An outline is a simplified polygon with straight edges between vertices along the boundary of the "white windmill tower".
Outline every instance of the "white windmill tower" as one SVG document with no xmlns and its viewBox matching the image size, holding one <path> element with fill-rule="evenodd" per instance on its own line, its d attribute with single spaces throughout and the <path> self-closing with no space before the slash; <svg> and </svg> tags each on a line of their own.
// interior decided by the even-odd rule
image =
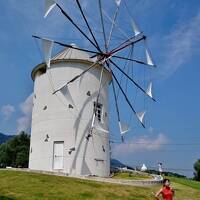
<svg viewBox="0 0 200 200">
<path fill-rule="evenodd" d="M 93 60 L 85 53 L 79 50 L 70 48 L 67 48 L 52 59 L 50 68 L 44 63 L 37 65 L 32 72 L 32 77 L 34 81 L 34 104 L 32 117 L 31 148 L 29 163 L 29 169 L 49 171 L 61 171 L 70 174 L 108 176 L 110 172 L 110 159 L 108 121 L 108 89 L 111 79 L 111 74 L 101 64 L 95 64 Z M 93 70 L 82 76 L 83 77 L 72 84 L 62 87 L 65 83 L 73 78 L 94 64 L 96 65 Z M 102 86 L 97 105 L 95 104 L 100 83 Z M 93 135 L 89 139 L 88 134 L 92 123 Z M 53 88 L 63 88 L 53 95 Z M 93 113 L 96 106 L 96 113 L 95 122 L 93 122 Z M 45 47 L 48 47 L 48 41 L 44 41 Z"/>
<path fill-rule="evenodd" d="M 84 23 L 82 26 L 66 12 L 62 6 L 53 0 L 45 0 L 46 9 L 45 18 L 53 8 L 57 8 L 63 15 L 89 44 L 87 49 L 67 44 L 53 40 L 46 39 L 36 36 L 32 37 L 42 40 L 44 51 L 44 55 L 46 63 L 42 63 L 36 66 L 32 72 L 32 78 L 34 81 L 34 104 L 32 118 L 31 145 L 30 151 L 29 164 L 30 169 L 49 171 L 61 171 L 69 174 L 86 175 L 109 176 L 110 170 L 110 154 L 108 116 L 108 89 L 110 84 L 113 92 L 113 105 L 116 107 L 119 130 L 123 143 L 125 134 L 130 131 L 130 122 L 128 126 L 120 111 L 131 111 L 131 120 L 134 113 L 135 119 L 141 123 L 142 127 L 145 127 L 144 120 L 146 111 L 137 110 L 135 107 L 136 100 L 131 99 L 130 94 L 132 94 L 132 85 L 136 90 L 140 91 L 143 96 L 155 101 L 152 91 L 152 80 L 144 78 L 143 83 L 139 82 L 135 78 L 133 71 L 134 65 L 141 65 L 149 71 L 155 68 L 150 52 L 146 45 L 146 36 L 141 32 L 131 17 L 131 36 L 128 36 L 117 24 L 117 18 L 122 0 L 117 0 L 113 1 L 116 8 L 113 18 L 110 18 L 104 9 L 101 0 L 95 1 L 98 8 L 101 31 L 97 32 L 101 34 L 101 39 L 97 39 L 91 27 L 79 0 L 71 0 L 69 4 L 73 4 L 79 9 L 81 17 Z M 140 58 L 134 57 L 133 50 L 139 43 L 144 43 L 145 51 L 144 49 L 145 60 Z M 51 59 L 51 53 L 54 44 L 64 46 L 66 49 Z M 120 110 L 119 103 L 121 101 L 120 97 L 122 97 L 129 109 Z M 105 17 L 110 23 L 110 28 L 106 32 L 106 27 L 104 23 Z M 120 39 L 118 43 L 113 43 L 114 33 Z M 122 62 L 126 62 L 125 66 Z"/>
</svg>

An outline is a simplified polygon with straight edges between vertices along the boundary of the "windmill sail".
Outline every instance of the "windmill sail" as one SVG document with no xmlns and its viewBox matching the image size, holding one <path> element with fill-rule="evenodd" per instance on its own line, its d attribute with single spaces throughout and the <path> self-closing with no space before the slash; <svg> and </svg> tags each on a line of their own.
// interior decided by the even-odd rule
<svg viewBox="0 0 200 200">
<path fill-rule="evenodd" d="M 67 85 L 66 85 L 60 89 L 60 91 L 64 96 L 68 102 L 68 103 L 74 107 L 75 107 L 75 104 L 70 93 L 69 89 Z"/>
<path fill-rule="evenodd" d="M 146 91 L 146 93 L 149 97 L 153 98 L 152 89 L 152 82 L 150 82 L 148 87 Z"/>
<path fill-rule="evenodd" d="M 154 64 L 150 55 L 149 51 L 146 49 L 146 56 L 147 64 L 153 66 L 154 66 Z"/>
<path fill-rule="evenodd" d="M 135 36 L 141 33 L 141 32 L 138 27 L 134 20 L 132 19 L 131 21 L 133 32 L 134 30 Z"/>
<path fill-rule="evenodd" d="M 49 67 L 50 69 L 50 64 L 51 56 L 53 45 L 54 42 L 52 40 L 42 39 L 43 48 L 44 54 L 44 58 L 48 69 Z"/>
<path fill-rule="evenodd" d="M 127 126 L 129 125 L 123 124 L 119 121 L 119 126 L 121 135 L 125 134 L 126 132 L 130 131 L 130 128 Z"/>
<path fill-rule="evenodd" d="M 120 7 L 121 1 L 121 0 L 115 0 L 115 1 L 118 7 L 119 5 Z"/>
<path fill-rule="evenodd" d="M 139 120 L 143 125 L 144 123 L 144 118 L 146 111 L 141 111 L 143 112 L 136 113 L 137 116 Z"/>
<path fill-rule="evenodd" d="M 45 13 L 44 18 L 46 18 L 50 12 L 56 5 L 55 1 L 53 0 L 45 0 Z"/>
</svg>

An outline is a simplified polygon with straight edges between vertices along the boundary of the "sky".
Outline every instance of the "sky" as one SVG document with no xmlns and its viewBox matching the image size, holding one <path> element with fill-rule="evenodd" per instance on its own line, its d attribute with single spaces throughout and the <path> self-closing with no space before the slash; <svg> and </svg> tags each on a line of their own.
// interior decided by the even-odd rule
<svg viewBox="0 0 200 200">
<path fill-rule="evenodd" d="M 192 177 L 193 169 L 193 163 L 200 158 L 200 108 L 199 104 L 200 100 L 199 57 L 200 52 L 199 48 L 200 44 L 200 2 L 197 0 L 161 0 L 126 0 L 122 1 L 118 19 L 118 24 L 121 29 L 130 36 L 131 32 L 131 15 L 148 38 L 148 46 L 150 50 L 157 67 L 151 71 L 151 76 L 154 83 L 153 89 L 157 102 L 148 102 L 148 113 L 146 119 L 146 129 L 141 128 L 135 120 L 131 126 L 131 130 L 126 136 L 126 142 L 123 144 L 120 143 L 112 144 L 112 157 L 132 166 L 141 166 L 144 162 L 149 168 L 153 167 L 157 168 L 159 162 L 163 163 L 164 168 Z M 0 132 L 11 135 L 16 134 L 23 130 L 30 132 L 32 103 L 33 83 L 31 79 L 31 70 L 35 66 L 43 61 L 43 56 L 39 42 L 32 38 L 32 34 L 53 39 L 69 44 L 74 43 L 81 47 L 92 49 L 94 48 L 75 30 L 58 9 L 54 9 L 45 20 L 43 17 L 44 13 L 44 1 L 38 0 L 31 1 L 27 0 L 0 0 L 0 11 L 1 15 L 0 20 L 1 27 L 0 32 L 0 64 L 1 68 L 0 79 L 1 82 L 0 87 L 1 94 L 0 99 Z M 97 13 L 98 5 L 96 0 L 82 0 L 81 3 L 91 26 L 95 30 L 101 29 Z M 71 17 L 72 16 L 80 25 L 84 23 L 76 6 L 72 0 L 57 0 Z M 120 141 L 119 131 L 116 127 L 116 114 L 111 106 L 110 111 L 110 126 L 111 138 L 116 141 Z M 116 7 L 114 0 L 109 0 L 102 3 L 106 14 L 112 17 Z M 96 36 L 99 42 L 103 44 L 102 33 L 95 31 Z M 129 107 L 124 105 L 125 101 L 121 100 L 124 113 L 130 112 Z M 109 31 L 110 23 L 108 19 L 104 14 L 105 22 L 105 28 Z M 111 44 L 114 48 L 121 40 L 113 39 Z M 120 37 L 122 36 L 121 32 L 116 28 L 113 35 Z M 125 3 L 129 6 L 129 14 L 125 8 Z M 59 50 L 59 47 L 55 47 L 55 52 Z M 88 33 L 85 27 L 82 27 L 84 31 Z M 132 91 L 129 85 L 130 94 Z M 111 94 L 111 102 L 113 98 Z"/>
</svg>

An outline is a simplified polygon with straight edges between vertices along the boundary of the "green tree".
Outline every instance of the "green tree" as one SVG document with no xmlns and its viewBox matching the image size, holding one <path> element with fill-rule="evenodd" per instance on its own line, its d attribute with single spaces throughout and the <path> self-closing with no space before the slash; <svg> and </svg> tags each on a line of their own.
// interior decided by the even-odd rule
<svg viewBox="0 0 200 200">
<path fill-rule="evenodd" d="M 194 177 L 195 175 L 194 179 L 198 181 L 200 181 L 200 159 L 198 159 L 194 164 L 194 171 L 195 169 Z"/>
<path fill-rule="evenodd" d="M 8 166 L 15 167 L 24 167 L 22 168 L 28 167 L 29 150 L 30 142 L 30 136 L 24 132 L 21 132 L 20 134 L 13 137 L 5 143 L 1 145 L 0 146 L 0 167 L 4 167 Z"/>
<path fill-rule="evenodd" d="M 12 156 L 11 158 L 12 152 L 8 144 L 7 143 L 3 143 L 5 144 L 0 145 L 0 167 L 4 167 L 3 168 L 7 166 L 11 166 L 12 160 Z"/>
</svg>

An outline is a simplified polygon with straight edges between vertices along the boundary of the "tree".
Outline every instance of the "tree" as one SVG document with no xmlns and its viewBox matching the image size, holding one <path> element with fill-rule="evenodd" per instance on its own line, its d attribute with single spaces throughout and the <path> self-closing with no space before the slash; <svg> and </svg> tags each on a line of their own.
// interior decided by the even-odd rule
<svg viewBox="0 0 200 200">
<path fill-rule="evenodd" d="M 5 168 L 7 166 L 11 166 L 12 160 L 12 152 L 8 144 L 7 143 L 3 143 L 5 144 L 0 145 L 0 166 L 1 168 Z"/>
<path fill-rule="evenodd" d="M 195 175 L 194 179 L 198 181 L 200 181 L 200 159 L 198 159 L 194 164 L 194 171 L 195 169 L 194 177 Z"/>
<path fill-rule="evenodd" d="M 5 143 L 1 145 L 0 146 L 0 167 L 4 167 L 8 166 L 15 167 L 24 167 L 22 168 L 28 167 L 29 150 L 30 144 L 30 136 L 24 132 L 20 132 L 22 133 L 13 137 Z"/>
</svg>

